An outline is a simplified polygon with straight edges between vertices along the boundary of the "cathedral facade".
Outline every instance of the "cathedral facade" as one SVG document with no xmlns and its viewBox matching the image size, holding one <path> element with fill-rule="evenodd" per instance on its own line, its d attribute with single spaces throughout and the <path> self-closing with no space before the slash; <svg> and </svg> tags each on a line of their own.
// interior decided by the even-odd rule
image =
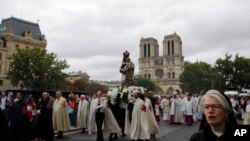
<svg viewBox="0 0 250 141">
<path fill-rule="evenodd" d="M 163 96 L 164 95 L 171 94 L 176 90 L 180 90 L 179 85 L 179 83 L 178 79 L 184 68 L 184 57 L 182 54 L 182 41 L 180 37 L 180 36 L 175 33 L 173 34 L 164 36 L 163 45 L 163 55 L 159 57 L 159 46 L 158 41 L 154 38 L 141 38 L 139 48 L 140 53 L 139 62 L 139 74 L 144 77 L 150 79 L 154 82 L 159 86 L 161 87 Z"/>
</svg>

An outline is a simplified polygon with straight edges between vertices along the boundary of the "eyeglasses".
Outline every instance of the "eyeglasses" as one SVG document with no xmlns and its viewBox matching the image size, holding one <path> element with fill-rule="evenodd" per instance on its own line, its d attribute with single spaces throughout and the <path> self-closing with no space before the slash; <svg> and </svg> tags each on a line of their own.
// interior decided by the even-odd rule
<svg viewBox="0 0 250 141">
<path fill-rule="evenodd" d="M 205 110 L 207 110 L 211 107 L 213 110 L 217 110 L 222 108 L 223 107 L 219 104 L 205 104 L 204 107 Z"/>
</svg>

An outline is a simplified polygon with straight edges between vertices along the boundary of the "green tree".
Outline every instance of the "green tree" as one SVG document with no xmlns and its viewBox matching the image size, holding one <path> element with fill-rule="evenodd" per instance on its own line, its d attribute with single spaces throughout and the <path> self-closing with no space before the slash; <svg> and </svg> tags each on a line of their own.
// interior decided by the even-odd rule
<svg viewBox="0 0 250 141">
<path fill-rule="evenodd" d="M 153 91 L 157 92 L 155 91 L 160 91 L 160 87 L 156 87 L 158 86 L 152 81 L 151 80 L 139 75 L 137 75 L 136 77 L 135 75 L 132 85 L 136 86 L 140 86 L 145 88 L 149 91 Z"/>
<path fill-rule="evenodd" d="M 224 91 L 225 90 L 229 88 L 229 87 L 233 87 L 232 84 L 234 69 L 233 70 L 234 66 L 234 62 L 232 60 L 232 55 L 230 55 L 226 54 L 224 59 L 221 58 L 217 59 L 214 65 L 214 68 L 219 76 L 220 80 L 221 89 Z"/>
<path fill-rule="evenodd" d="M 232 59 L 232 55 L 230 55 L 226 54 L 224 59 L 218 58 L 214 66 L 215 69 L 220 78 L 221 83 L 223 90 L 230 89 L 236 89 L 240 90 L 242 88 L 250 88 L 250 59 L 242 56 L 236 55 L 234 60 Z"/>
<path fill-rule="evenodd" d="M 20 50 L 16 53 L 11 55 L 12 56 L 8 59 L 11 59 L 9 70 L 7 74 L 7 79 L 9 79 L 14 86 L 20 86 L 23 88 L 37 90 L 44 90 L 55 89 L 61 87 L 65 81 L 65 79 L 67 75 L 63 72 L 61 71 L 63 70 L 69 67 L 69 66 L 66 61 L 67 60 L 58 60 L 56 54 L 52 53 L 47 53 L 47 51 L 42 49 L 34 48 L 32 49 L 28 49 Z"/>
<path fill-rule="evenodd" d="M 234 78 L 232 82 L 233 85 L 237 87 L 237 89 L 246 88 L 250 88 L 250 59 L 248 58 L 246 58 L 242 56 L 240 56 L 237 54 L 234 60 L 234 75 L 233 73 Z"/>
<path fill-rule="evenodd" d="M 86 90 L 85 88 L 86 91 L 91 93 L 94 94 L 100 90 L 101 91 L 104 93 L 107 93 L 109 89 L 107 86 L 97 83 L 93 82 L 88 83 L 86 86 Z"/>
<path fill-rule="evenodd" d="M 186 66 L 185 66 L 184 70 L 181 74 L 179 79 L 180 83 L 180 86 L 182 90 L 193 93 L 199 92 L 202 90 L 206 90 L 218 87 L 216 84 L 218 76 L 217 75 L 213 68 L 208 64 L 204 62 L 197 62 L 195 63 L 191 63 Z"/>
</svg>

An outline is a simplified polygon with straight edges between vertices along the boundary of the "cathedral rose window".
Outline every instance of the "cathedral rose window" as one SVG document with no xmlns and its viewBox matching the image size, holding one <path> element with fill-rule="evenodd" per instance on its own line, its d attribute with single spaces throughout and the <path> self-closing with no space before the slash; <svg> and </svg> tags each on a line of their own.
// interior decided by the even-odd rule
<svg viewBox="0 0 250 141">
<path fill-rule="evenodd" d="M 158 71 L 157 69 L 155 73 L 157 78 L 162 78 L 164 73 L 162 69 L 158 69 Z"/>
</svg>

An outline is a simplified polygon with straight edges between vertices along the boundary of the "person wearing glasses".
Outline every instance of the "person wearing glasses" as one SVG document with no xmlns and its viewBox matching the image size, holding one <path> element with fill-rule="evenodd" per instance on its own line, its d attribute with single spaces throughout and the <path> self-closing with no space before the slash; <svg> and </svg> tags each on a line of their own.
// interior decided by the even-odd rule
<svg viewBox="0 0 250 141">
<path fill-rule="evenodd" d="M 202 121 L 204 125 L 202 129 L 196 133 L 195 133 L 190 137 L 189 141 L 214 141 L 218 140 L 223 141 L 229 140 L 232 136 L 234 132 L 234 128 L 237 126 L 237 122 L 233 112 L 232 106 L 229 98 L 225 95 L 216 90 L 210 90 L 205 94 L 204 99 L 204 111 L 203 109 L 204 116 L 204 120 Z"/>
</svg>

